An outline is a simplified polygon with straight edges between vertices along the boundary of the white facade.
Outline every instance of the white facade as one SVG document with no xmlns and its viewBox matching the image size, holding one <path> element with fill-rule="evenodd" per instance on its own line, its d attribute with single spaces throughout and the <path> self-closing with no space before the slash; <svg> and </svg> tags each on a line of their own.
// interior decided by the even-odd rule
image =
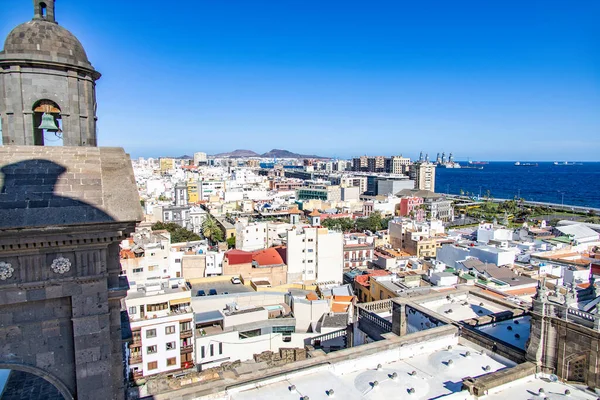
<svg viewBox="0 0 600 400">
<path fill-rule="evenodd" d="M 480 223 L 480 224 L 477 230 L 477 240 L 478 242 L 487 244 L 490 240 L 501 241 L 508 241 L 512 240 L 513 236 L 512 230 L 507 229 L 502 226 L 497 226 L 491 223 Z"/>
<path fill-rule="evenodd" d="M 245 220 L 240 220 L 235 224 L 236 232 L 236 249 L 246 251 L 252 251 L 264 249 L 267 247 L 267 223 L 261 222 L 250 223 L 249 225 Z"/>
<path fill-rule="evenodd" d="M 200 164 L 201 163 L 205 164 L 208 160 L 207 158 L 207 154 L 203 152 L 198 152 L 194 153 L 194 159 L 193 161 L 196 166 Z"/>
<path fill-rule="evenodd" d="M 498 266 L 513 265 L 515 258 L 515 254 L 512 250 L 507 250 L 491 246 L 478 246 L 470 248 L 470 255 L 477 258 L 485 263 L 490 263 L 495 264 Z"/>
<path fill-rule="evenodd" d="M 190 293 L 182 279 L 148 281 L 145 285 L 132 285 L 125 300 L 126 308 L 128 312 L 133 338 L 128 350 L 128 365 L 129 371 L 133 376 L 138 377 L 179 370 L 193 367 L 193 337 L 192 324 L 193 318 Z"/>
<path fill-rule="evenodd" d="M 306 228 L 287 232 L 287 247 L 288 283 L 310 281 L 326 282 L 330 281 L 337 282 L 342 282 L 343 266 L 343 233 L 330 231 L 325 228 Z"/>
</svg>

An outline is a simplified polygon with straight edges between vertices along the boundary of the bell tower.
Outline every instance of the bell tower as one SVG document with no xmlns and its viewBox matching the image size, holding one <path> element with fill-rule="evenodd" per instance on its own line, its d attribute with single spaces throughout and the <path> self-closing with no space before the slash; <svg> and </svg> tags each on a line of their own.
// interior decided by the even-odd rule
<svg viewBox="0 0 600 400">
<path fill-rule="evenodd" d="M 0 55 L 0 116 L 3 145 L 32 145 L 97 146 L 96 125 L 96 82 L 101 76 L 92 66 L 82 45 L 74 35 L 56 22 L 55 0 L 33 0 L 34 15 L 32 20 L 16 27 L 7 37 Z"/>
<path fill-rule="evenodd" d="M 34 19 L 42 19 L 49 22 L 55 22 L 54 12 L 55 8 L 55 0 L 33 0 L 34 6 Z"/>
</svg>

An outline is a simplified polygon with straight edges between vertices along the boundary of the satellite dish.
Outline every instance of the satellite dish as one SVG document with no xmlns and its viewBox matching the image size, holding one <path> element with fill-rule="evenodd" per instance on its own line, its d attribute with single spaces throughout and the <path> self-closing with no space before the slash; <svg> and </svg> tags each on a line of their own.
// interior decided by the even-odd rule
<svg viewBox="0 0 600 400">
<path fill-rule="evenodd" d="M 554 383 L 558 381 L 558 379 L 557 375 L 553 374 L 549 375 L 549 380 Z"/>
</svg>

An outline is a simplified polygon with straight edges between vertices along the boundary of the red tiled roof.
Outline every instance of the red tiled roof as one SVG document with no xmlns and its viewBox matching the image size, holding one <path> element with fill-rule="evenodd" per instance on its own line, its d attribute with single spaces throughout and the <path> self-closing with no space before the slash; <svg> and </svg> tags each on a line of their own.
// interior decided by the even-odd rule
<svg viewBox="0 0 600 400">
<path fill-rule="evenodd" d="M 317 209 L 313 209 L 311 213 L 307 215 L 311 216 L 320 216 L 321 214 Z"/>
<path fill-rule="evenodd" d="M 135 254 L 130 250 L 128 249 L 122 249 L 120 252 L 120 258 L 123 259 L 128 259 L 135 258 Z"/>
<path fill-rule="evenodd" d="M 259 266 L 278 265 L 284 264 L 283 260 L 276 248 L 268 248 L 268 249 L 256 251 L 252 253 L 252 261 L 256 261 Z"/>
<path fill-rule="evenodd" d="M 310 301 L 318 300 L 318 296 L 313 292 L 311 292 L 306 295 L 306 299 Z"/>
<path fill-rule="evenodd" d="M 331 306 L 331 311 L 335 313 L 340 313 L 345 312 L 348 310 L 349 304 L 347 304 L 333 303 Z"/>
<path fill-rule="evenodd" d="M 251 263 L 253 258 L 253 253 L 235 249 L 229 251 L 225 253 L 225 257 L 228 259 L 229 265 L 233 265 Z"/>
</svg>

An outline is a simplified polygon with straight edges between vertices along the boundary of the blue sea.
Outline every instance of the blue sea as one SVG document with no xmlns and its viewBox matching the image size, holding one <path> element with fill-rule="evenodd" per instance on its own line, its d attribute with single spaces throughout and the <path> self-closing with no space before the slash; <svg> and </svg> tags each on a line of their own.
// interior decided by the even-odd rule
<svg viewBox="0 0 600 400">
<path fill-rule="evenodd" d="M 538 162 L 538 167 L 515 166 L 513 162 L 491 162 L 486 165 L 482 165 L 483 170 L 471 169 L 458 169 L 436 168 L 436 193 L 460 194 L 461 189 L 476 196 L 485 196 L 488 190 L 494 198 L 511 199 L 517 195 L 526 200 L 562 204 L 569 205 L 600 208 L 600 162 L 585 162 L 580 165 L 556 165 L 552 162 Z M 461 162 L 460 165 L 466 166 L 467 162 Z"/>
</svg>

